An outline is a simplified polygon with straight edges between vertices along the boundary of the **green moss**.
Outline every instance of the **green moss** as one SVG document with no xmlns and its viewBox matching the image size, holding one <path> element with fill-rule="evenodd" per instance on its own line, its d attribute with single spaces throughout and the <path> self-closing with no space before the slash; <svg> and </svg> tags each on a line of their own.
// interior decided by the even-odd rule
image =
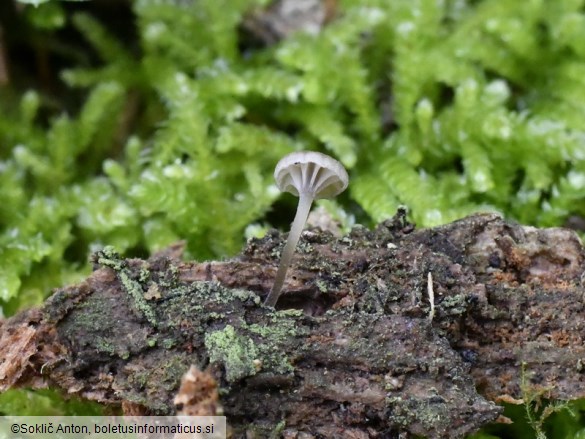
<svg viewBox="0 0 585 439">
<path fill-rule="evenodd" d="M 16 82 L 1 98 L 0 142 L 6 146 L 0 156 L 0 205 L 0 300 L 36 297 L 37 302 L 53 287 L 88 269 L 82 262 L 92 246 L 103 242 L 121 249 L 157 250 L 179 239 L 187 239 L 188 257 L 220 257 L 238 252 L 245 227 L 263 217 L 278 195 L 272 184 L 272 168 L 281 155 L 294 149 L 324 149 L 338 157 L 351 170 L 352 180 L 346 199 L 359 204 L 373 222 L 388 218 L 401 203 L 409 206 L 412 218 L 421 226 L 443 223 L 479 209 L 499 210 L 521 221 L 544 225 L 562 224 L 570 215 L 585 215 L 582 199 L 585 163 L 581 139 L 585 130 L 585 107 L 583 13 L 576 2 L 564 0 L 549 8 L 544 1 L 505 3 L 494 0 L 459 2 L 343 0 L 337 17 L 317 38 L 299 33 L 275 45 L 242 56 L 239 25 L 248 9 L 267 3 L 263 0 L 230 1 L 228 14 L 222 2 L 206 0 L 190 5 L 143 0 L 132 3 L 142 56 L 138 59 L 92 15 L 71 12 L 52 0 L 18 17 L 28 29 L 31 46 L 40 33 L 71 26 L 83 34 L 78 53 L 94 50 L 102 60 L 99 67 L 91 68 L 72 56 L 72 68 L 61 73 L 67 84 L 86 93 L 85 103 L 74 113 L 63 108 L 67 99 L 47 101 L 42 91 L 20 89 Z M 135 100 L 145 109 L 141 117 L 124 119 Z M 4 307 L 9 312 L 20 305 L 17 299 Z M 54 111 L 47 124 L 42 115 Z M 129 126 L 119 127 L 120 120 L 129 120 Z"/>
<path fill-rule="evenodd" d="M 0 394 L 0 412 L 7 414 L 17 414 L 21 416 L 104 416 L 104 411 L 103 406 L 97 403 L 80 399 L 72 395 L 65 396 L 59 392 L 53 389 L 42 389 L 34 391 L 27 389 L 12 389 Z"/>
</svg>

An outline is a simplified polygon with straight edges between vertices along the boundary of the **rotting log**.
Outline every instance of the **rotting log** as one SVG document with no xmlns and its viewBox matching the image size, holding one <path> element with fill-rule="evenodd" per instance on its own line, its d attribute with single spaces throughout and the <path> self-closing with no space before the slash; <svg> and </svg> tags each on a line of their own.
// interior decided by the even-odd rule
<svg viewBox="0 0 585 439">
<path fill-rule="evenodd" d="M 329 233 L 313 230 L 303 235 L 276 310 L 262 306 L 262 299 L 270 289 L 284 238 L 276 231 L 259 240 L 251 240 L 237 258 L 223 262 L 179 262 L 180 245 L 146 260 L 124 259 L 107 249 L 94 255 L 95 272 L 82 283 L 58 289 L 41 309 L 29 310 L 0 323 L 0 390 L 20 386 L 53 386 L 105 404 L 121 405 L 128 414 L 167 414 L 183 409 L 177 401 L 190 400 L 188 395 L 175 399 L 182 375 L 193 365 L 191 378 L 204 374 L 206 388 L 217 382 L 220 404 L 236 437 L 275 437 L 388 438 L 418 435 L 434 438 L 461 437 L 498 418 L 502 409 L 493 402 L 522 399 L 521 380 L 553 399 L 571 400 L 585 397 L 583 339 L 585 332 L 583 299 L 584 250 L 578 237 L 567 229 L 539 229 L 508 223 L 496 214 L 477 214 L 441 227 L 415 230 L 401 212 L 372 231 L 358 226 L 340 240 Z M 432 275 L 435 315 L 430 319 L 428 272 Z M 208 407 L 217 401 L 217 391 L 212 398 L 191 394 L 192 400 L 205 399 Z"/>
</svg>

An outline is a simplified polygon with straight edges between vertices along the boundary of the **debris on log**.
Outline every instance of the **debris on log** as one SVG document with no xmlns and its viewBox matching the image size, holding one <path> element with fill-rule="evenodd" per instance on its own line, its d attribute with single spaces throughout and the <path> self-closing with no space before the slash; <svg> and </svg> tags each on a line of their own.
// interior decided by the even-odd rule
<svg viewBox="0 0 585 439">
<path fill-rule="evenodd" d="M 266 8 L 258 8 L 251 10 L 242 22 L 242 30 L 248 33 L 264 45 L 272 45 L 298 32 L 302 32 L 312 35 L 316 35 L 320 33 L 323 27 L 335 17 L 337 9 L 337 0 L 276 0 Z"/>
<path fill-rule="evenodd" d="M 575 232 L 564 229 L 536 229 L 507 222 L 495 214 L 477 214 L 441 227 L 416 231 L 401 212 L 372 231 L 359 226 L 342 238 L 313 229 L 303 234 L 276 310 L 261 305 L 273 280 L 284 239 L 277 231 L 249 242 L 237 259 L 221 262 L 180 262 L 180 245 L 147 260 L 123 259 L 109 248 L 94 254 L 95 272 L 82 283 L 58 289 L 41 309 L 29 310 L 0 323 L 0 391 L 17 386 L 53 386 L 86 398 L 123 407 L 134 413 L 165 415 L 182 411 L 224 411 L 235 438 L 288 437 L 384 438 L 413 435 L 435 438 L 462 437 L 497 419 L 502 410 L 493 401 L 522 400 L 522 382 L 554 399 L 570 400 L 584 397 L 585 315 L 583 290 L 584 250 Z"/>
</svg>

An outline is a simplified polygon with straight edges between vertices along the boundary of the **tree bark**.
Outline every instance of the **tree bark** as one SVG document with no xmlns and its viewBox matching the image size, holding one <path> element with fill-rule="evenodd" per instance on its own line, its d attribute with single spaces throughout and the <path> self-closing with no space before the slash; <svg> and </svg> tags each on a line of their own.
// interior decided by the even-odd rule
<svg viewBox="0 0 585 439">
<path fill-rule="evenodd" d="M 182 410 L 186 396 L 175 399 L 183 374 L 192 366 L 190 377 L 206 374 L 206 389 L 213 381 L 218 387 L 217 413 L 223 408 L 235 438 L 288 437 L 388 438 L 418 435 L 434 438 L 461 437 L 498 418 L 502 409 L 493 402 L 521 400 L 527 391 L 544 392 L 548 398 L 568 400 L 585 397 L 583 337 L 585 333 L 582 276 L 584 269 L 584 250 L 578 237 L 567 229 L 539 229 L 508 223 L 495 214 L 477 214 L 438 228 L 415 230 L 401 212 L 372 231 L 359 226 L 341 240 L 317 230 L 306 231 L 301 239 L 276 310 L 261 305 L 273 281 L 284 238 L 275 231 L 261 240 L 251 240 L 237 258 L 223 262 L 179 262 L 180 246 L 146 260 L 120 258 L 110 248 L 93 255 L 97 270 L 83 283 L 58 289 L 41 309 L 27 311 L 0 323 L 0 390 L 23 385 L 41 386 L 46 384 L 108 404 L 122 405 L 127 413 L 167 414 Z"/>
</svg>

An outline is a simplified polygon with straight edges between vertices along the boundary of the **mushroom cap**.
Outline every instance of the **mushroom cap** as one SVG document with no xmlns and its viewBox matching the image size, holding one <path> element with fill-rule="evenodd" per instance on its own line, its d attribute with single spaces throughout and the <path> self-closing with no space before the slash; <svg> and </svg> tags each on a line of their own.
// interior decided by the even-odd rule
<svg viewBox="0 0 585 439">
<path fill-rule="evenodd" d="M 329 156 L 319 152 L 309 151 L 301 151 L 291 153 L 282 158 L 277 164 L 275 169 L 274 176 L 277 185 L 282 192 L 288 192 L 296 196 L 302 193 L 306 195 L 311 195 L 315 199 L 330 198 L 335 196 L 342 192 L 347 188 L 348 182 L 348 175 L 345 169 L 341 163 Z"/>
</svg>

